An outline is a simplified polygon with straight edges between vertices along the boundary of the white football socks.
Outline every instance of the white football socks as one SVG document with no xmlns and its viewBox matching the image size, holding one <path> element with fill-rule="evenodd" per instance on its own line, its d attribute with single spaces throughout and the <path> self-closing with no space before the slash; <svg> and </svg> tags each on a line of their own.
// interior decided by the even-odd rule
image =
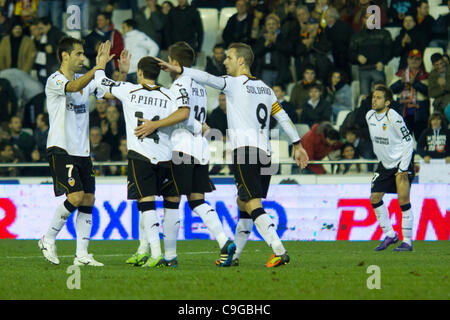
<svg viewBox="0 0 450 320">
<path fill-rule="evenodd" d="M 54 244 L 56 239 L 57 234 L 58 234 L 65 224 L 67 220 L 71 213 L 67 209 L 64 204 L 63 202 L 60 206 L 58 206 L 51 221 L 50 225 L 43 239 L 47 242 Z"/>
<path fill-rule="evenodd" d="M 228 241 L 228 237 L 226 236 L 221 222 L 216 211 L 210 207 L 206 202 L 196 207 L 192 210 L 199 215 L 208 229 L 216 239 L 219 245 L 219 248 L 223 248 L 227 241 Z"/>
<path fill-rule="evenodd" d="M 277 233 L 275 224 L 268 214 L 264 213 L 259 215 L 254 221 L 255 226 L 260 234 L 269 246 L 273 249 L 274 253 L 278 256 L 284 254 L 286 251 L 279 238 Z"/>
<path fill-rule="evenodd" d="M 177 257 L 176 248 L 176 244 L 179 230 L 180 226 L 179 209 L 164 208 L 163 234 L 164 236 L 164 255 L 166 260 L 171 260 Z"/>
<path fill-rule="evenodd" d="M 382 205 L 378 205 L 375 209 L 374 207 L 375 214 L 380 225 L 380 226 L 385 234 L 386 235 L 391 238 L 395 237 L 395 232 L 393 229 L 392 224 L 389 217 L 389 213 L 384 203 L 380 204 Z"/>
<path fill-rule="evenodd" d="M 137 250 L 137 253 L 140 254 L 144 254 L 148 252 L 149 250 L 149 243 L 146 236 L 145 231 L 145 227 L 144 220 L 142 212 L 140 212 L 139 217 L 139 246 Z"/>
<path fill-rule="evenodd" d="M 411 208 L 408 209 L 404 211 L 402 209 L 402 224 L 403 242 L 405 242 L 409 245 L 411 245 L 413 222 L 414 219 L 413 214 Z"/>
<path fill-rule="evenodd" d="M 88 254 L 88 248 L 90 237 L 92 226 L 92 213 L 85 213 L 78 211 L 76 219 L 76 232 L 77 236 L 76 243 L 76 256 L 79 257 L 84 256 Z"/>
<path fill-rule="evenodd" d="M 251 233 L 253 226 L 253 220 L 250 218 L 239 218 L 236 228 L 234 242 L 236 246 L 236 250 L 233 256 L 233 260 L 235 259 L 239 259 L 240 255 L 242 252 Z"/>
<path fill-rule="evenodd" d="M 144 228 L 146 237 L 151 249 L 151 255 L 152 259 L 156 259 L 158 257 L 162 255 L 159 233 L 159 226 L 160 226 L 158 218 L 156 214 L 156 210 L 149 210 L 143 212 L 142 216 L 144 221 Z"/>
</svg>

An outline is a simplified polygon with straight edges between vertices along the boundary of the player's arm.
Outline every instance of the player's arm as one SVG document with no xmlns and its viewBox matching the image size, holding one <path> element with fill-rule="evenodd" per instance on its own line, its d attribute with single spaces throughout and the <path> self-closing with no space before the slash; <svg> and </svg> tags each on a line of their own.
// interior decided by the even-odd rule
<svg viewBox="0 0 450 320">
<path fill-rule="evenodd" d="M 411 160 L 413 152 L 414 146 L 413 138 L 404 121 L 402 117 L 398 114 L 391 120 L 394 122 L 393 125 L 397 134 L 401 139 L 402 151 L 402 155 L 400 163 L 398 168 L 400 173 L 404 172 L 407 173 Z"/>
<path fill-rule="evenodd" d="M 67 82 L 65 89 L 66 92 L 77 92 L 81 90 L 87 86 L 91 82 L 94 77 L 97 70 L 105 70 L 107 63 L 115 56 L 109 54 L 111 46 L 110 40 L 100 45 L 96 59 L 96 66 L 89 71 L 78 79 Z"/>
<path fill-rule="evenodd" d="M 300 141 L 300 138 L 297 131 L 295 126 L 292 122 L 287 114 L 280 106 L 276 100 L 272 106 L 271 116 L 273 116 L 278 122 L 289 138 L 291 143 L 293 144 L 293 157 L 297 164 L 299 166 L 303 169 L 306 167 L 309 159 L 306 151 L 303 147 Z"/>
<path fill-rule="evenodd" d="M 220 77 L 214 76 L 206 72 L 190 68 L 175 66 L 168 63 L 160 59 L 154 58 L 159 61 L 161 69 L 167 72 L 172 72 L 185 75 L 191 78 L 195 81 L 203 85 L 207 85 L 211 87 L 222 91 L 226 93 L 231 88 L 227 87 L 227 81 L 225 77 Z"/>
<path fill-rule="evenodd" d="M 104 92 L 104 97 L 108 99 L 112 99 L 116 98 L 121 99 L 119 90 L 115 90 L 121 85 L 121 82 L 117 82 L 113 80 L 108 78 L 103 70 L 101 69 L 95 71 L 94 78 L 95 84 L 97 88 Z M 119 67 L 121 75 L 126 78 L 126 74 L 128 73 L 131 56 L 127 50 L 122 50 L 119 61 Z"/>
<path fill-rule="evenodd" d="M 153 121 L 146 119 L 140 118 L 137 119 L 143 123 L 135 129 L 135 135 L 139 138 L 143 138 L 151 134 L 159 128 L 172 126 L 176 124 L 184 121 L 189 118 L 190 108 L 186 107 L 180 107 L 174 112 L 169 116 L 165 118 L 159 120 Z"/>
</svg>

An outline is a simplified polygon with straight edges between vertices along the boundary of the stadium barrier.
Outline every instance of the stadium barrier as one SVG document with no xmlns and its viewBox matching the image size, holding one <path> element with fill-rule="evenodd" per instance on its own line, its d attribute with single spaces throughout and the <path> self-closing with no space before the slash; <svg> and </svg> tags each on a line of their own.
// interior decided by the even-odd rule
<svg viewBox="0 0 450 320">
<path fill-rule="evenodd" d="M 328 241 L 341 240 L 381 240 L 382 233 L 369 200 L 370 190 L 370 177 L 364 177 L 368 183 L 322 184 L 287 184 L 271 185 L 268 196 L 263 202 L 264 207 L 278 225 L 278 233 L 282 240 L 324 240 Z M 47 229 L 56 207 L 64 201 L 64 197 L 54 197 L 52 184 L 0 184 L 0 239 L 10 238 L 17 239 L 39 239 Z M 139 212 L 135 201 L 126 200 L 127 188 L 126 183 L 114 184 L 97 183 L 96 198 L 93 214 L 92 239 L 116 239 L 120 240 L 138 239 Z M 414 216 L 413 240 L 449 240 L 450 222 L 450 184 L 412 184 L 411 203 Z M 236 187 L 231 184 L 216 184 L 217 191 L 206 195 L 206 199 L 217 212 L 224 225 L 227 235 L 232 238 L 238 218 L 238 210 L 236 202 Z M 211 235 L 198 216 L 192 213 L 184 196 L 180 205 L 181 225 L 179 235 L 179 240 L 202 239 L 212 239 Z M 402 216 L 396 195 L 385 195 L 384 201 L 389 210 L 394 228 L 402 236 L 400 227 Z M 72 213 L 57 239 L 75 239 L 74 219 L 75 213 Z M 162 199 L 157 198 L 157 212 L 161 221 L 163 217 Z M 260 240 L 260 236 L 254 227 L 250 240 Z M 292 180 L 299 177 L 292 175 Z"/>
</svg>

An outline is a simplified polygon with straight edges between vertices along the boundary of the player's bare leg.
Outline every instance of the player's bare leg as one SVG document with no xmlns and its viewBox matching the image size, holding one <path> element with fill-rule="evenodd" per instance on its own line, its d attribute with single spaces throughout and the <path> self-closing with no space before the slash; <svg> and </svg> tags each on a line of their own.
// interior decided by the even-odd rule
<svg viewBox="0 0 450 320">
<path fill-rule="evenodd" d="M 269 267 L 277 267 L 289 263 L 290 259 L 276 231 L 276 227 L 273 221 L 263 208 L 261 198 L 254 198 L 246 201 L 246 209 L 250 214 L 258 231 L 261 235 L 265 241 L 272 249 L 274 253 L 270 258 L 266 266 Z"/>
<path fill-rule="evenodd" d="M 56 251 L 56 247 L 55 243 L 56 237 L 65 224 L 70 214 L 74 211 L 81 205 L 84 195 L 83 191 L 78 192 L 74 192 L 67 195 L 67 199 L 56 209 L 53 217 L 49 227 L 45 235 L 39 240 L 38 245 L 45 258 L 50 262 L 54 264 L 60 264 Z"/>
<path fill-rule="evenodd" d="M 239 217 L 235 232 L 235 237 L 234 241 L 236 245 L 236 251 L 233 257 L 232 265 L 239 265 L 239 258 L 247 242 L 252 230 L 253 226 L 253 222 L 252 218 L 248 212 L 247 213 L 246 202 L 241 201 L 238 197 L 237 202 L 239 209 Z"/>
<path fill-rule="evenodd" d="M 385 238 L 375 250 L 380 251 L 386 249 L 390 245 L 398 242 L 398 237 L 393 229 L 392 224 L 389 217 L 389 213 L 387 208 L 383 202 L 382 199 L 385 193 L 383 192 L 372 192 L 370 197 L 370 201 L 375 212 L 378 221 L 383 231 L 386 236 Z"/>
<path fill-rule="evenodd" d="M 169 196 L 164 198 L 164 216 L 163 227 L 164 249 L 164 263 L 166 266 L 177 267 L 177 259 L 176 244 L 180 225 L 179 210 L 180 196 Z"/>
<path fill-rule="evenodd" d="M 410 198 L 410 183 L 408 177 L 408 172 L 403 172 L 395 174 L 396 184 L 399 204 L 402 211 L 402 225 L 403 241 L 398 248 L 394 249 L 394 251 L 412 251 L 412 238 L 413 218 L 413 214 L 411 209 Z"/>
</svg>

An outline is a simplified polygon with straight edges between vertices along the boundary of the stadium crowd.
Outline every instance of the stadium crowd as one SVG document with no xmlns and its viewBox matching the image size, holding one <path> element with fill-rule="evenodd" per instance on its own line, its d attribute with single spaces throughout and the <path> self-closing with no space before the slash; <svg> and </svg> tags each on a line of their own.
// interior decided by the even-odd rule
<svg viewBox="0 0 450 320">
<path fill-rule="evenodd" d="M 397 99 L 391 104 L 404 118 L 417 143 L 416 153 L 427 162 L 435 158 L 444 158 L 450 164 L 450 71 L 448 51 L 449 47 L 449 15 L 450 1 L 352 0 L 266 0 L 179 0 L 175 1 L 99 0 L 0 0 L 0 163 L 46 162 L 46 140 L 49 124 L 44 91 L 47 77 L 58 69 L 56 50 L 60 39 L 68 33 L 62 14 L 73 4 L 81 8 L 81 36 L 85 41 L 86 65 L 95 65 L 96 51 L 100 42 L 111 40 L 115 57 L 107 67 L 106 74 L 116 80 L 118 76 L 117 61 L 124 47 L 132 53 L 134 59 L 126 80 L 136 82 L 136 63 L 142 57 L 148 55 L 166 58 L 168 46 L 178 41 L 186 41 L 199 54 L 206 56 L 204 65 L 198 59 L 196 67 L 218 76 L 227 74 L 223 63 L 227 46 L 234 42 L 243 42 L 252 46 L 255 57 L 251 72 L 272 87 L 280 103 L 301 132 L 303 144 L 311 160 L 363 159 L 375 159 L 365 117 L 371 106 L 371 92 L 377 85 L 387 84 Z M 90 116 L 91 157 L 96 161 L 124 161 L 127 155 L 124 122 L 119 101 L 100 99 L 92 104 Z M 219 9 L 233 7 L 237 10 L 228 20 L 211 52 L 201 52 L 205 34 L 200 12 L 201 8 Z M 220 93 L 215 104 L 209 106 L 208 125 L 226 133 L 226 99 Z M 0 168 L 0 176 L 48 175 L 48 167 L 36 168 Z M 343 164 L 332 168 L 332 172 L 345 174 L 371 171 L 374 166 Z M 114 10 L 132 9 L 132 17 L 123 21 L 121 27 L 111 23 Z M 98 167 L 98 175 L 126 175 L 126 167 Z M 372 18 L 366 9 L 371 5 L 378 5 L 380 28 L 371 28 Z M 310 165 L 305 172 L 323 175 L 326 171 L 322 165 Z M 448 7 L 446 11 L 436 17 L 430 16 L 430 6 Z M 219 174 L 225 171 L 215 165 L 211 172 Z M 270 128 L 278 128 L 274 120 Z"/>
</svg>

